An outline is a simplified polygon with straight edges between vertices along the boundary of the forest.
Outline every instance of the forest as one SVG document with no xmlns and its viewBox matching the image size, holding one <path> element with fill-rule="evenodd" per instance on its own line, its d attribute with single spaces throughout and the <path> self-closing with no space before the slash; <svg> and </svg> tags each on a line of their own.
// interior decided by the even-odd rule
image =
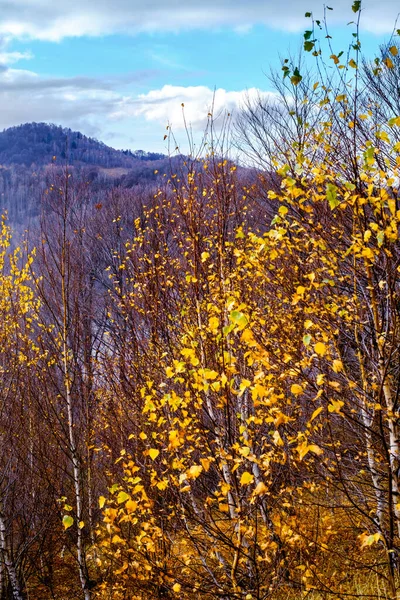
<svg viewBox="0 0 400 600">
<path fill-rule="evenodd" d="M 177 156 L 114 154 L 84 139 L 96 177 L 82 167 L 83 149 L 75 135 L 55 127 L 51 133 L 67 141 L 65 156 L 53 160 L 54 139 L 43 124 L 25 125 L 26 157 L 39 142 L 36 159 L 6 160 L 10 131 L 0 134 L 1 166 L 19 182 L 18 173 L 37 178 L 30 230 L 23 236 L 25 205 L 2 219 L 0 235 L 0 598 L 6 600 L 263 600 L 398 599 L 400 595 L 400 222 L 399 177 L 400 160 L 399 29 L 373 59 L 363 55 L 360 31 L 361 2 L 354 1 L 350 48 L 336 54 L 322 23 L 307 13 L 311 27 L 303 33 L 301 56 L 282 59 L 282 71 L 270 73 L 276 96 L 249 100 L 239 115 L 210 116 L 203 143 L 195 152 Z M 129 184 L 98 176 L 103 168 L 133 168 L 128 161 L 142 161 L 153 176 Z"/>
</svg>

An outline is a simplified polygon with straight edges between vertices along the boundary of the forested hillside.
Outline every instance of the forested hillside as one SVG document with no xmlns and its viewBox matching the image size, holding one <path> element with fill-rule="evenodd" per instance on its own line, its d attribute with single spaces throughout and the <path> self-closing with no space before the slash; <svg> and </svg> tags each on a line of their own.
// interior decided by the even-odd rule
<svg viewBox="0 0 400 600">
<path fill-rule="evenodd" d="M 134 153 L 129 150 L 124 151 L 116 150 L 95 139 L 86 136 L 81 133 L 59 126 L 43 123 L 27 123 L 22 125 L 6 129 L 0 133 L 0 162 L 3 166 L 12 164 L 30 166 L 40 166 L 47 165 L 57 159 L 62 163 L 67 162 L 71 165 L 89 165 L 107 168 L 131 168 L 137 165 L 137 161 L 150 161 L 159 160 L 166 157 L 158 153 L 147 153 L 140 150 Z"/>
<path fill-rule="evenodd" d="M 46 129 L 62 141 L 65 131 L 41 125 L 24 126 L 32 144 L 43 144 L 40 200 L 34 232 L 13 251 L 10 226 L 3 217 L 0 238 L 0 410 L 0 598 L 18 600 L 193 600 L 399 599 L 400 582 L 400 310 L 399 175 L 400 161 L 399 48 L 393 39 L 374 61 L 362 56 L 358 22 L 361 2 L 352 3 L 356 21 L 349 53 L 323 55 L 318 37 L 318 22 L 312 21 L 302 41 L 314 67 L 307 70 L 303 61 L 283 59 L 282 72 L 273 76 L 277 95 L 249 101 L 231 127 L 228 115 L 222 132 L 211 116 L 203 148 L 194 156 L 167 161 L 168 169 L 148 185 L 127 186 L 125 180 L 101 179 L 101 168 L 109 168 L 116 155 L 101 145 L 85 139 L 73 160 L 47 167 Z M 82 161 L 84 147 L 99 170 L 93 179 L 73 161 Z M 251 169 L 239 168 L 226 151 L 233 145 L 255 166 Z M 35 169 L 28 159 L 27 186 L 34 185 Z M 146 157 L 144 164 L 156 165 L 165 158 Z M 79 134 L 67 134 L 71 145 Z M 121 160 L 140 160 L 123 154 Z"/>
<path fill-rule="evenodd" d="M 74 178 L 90 186 L 90 193 L 93 205 L 101 202 L 101 198 L 108 190 L 120 187 L 128 189 L 138 186 L 153 188 L 160 176 L 172 174 L 183 160 L 181 156 L 167 157 L 158 153 L 145 152 L 140 150 L 136 152 L 115 150 L 101 142 L 64 128 L 43 123 L 31 123 L 7 129 L 0 133 L 0 209 L 6 211 L 11 225 L 19 231 L 36 226 L 45 193 L 55 176 L 67 167 Z"/>
</svg>

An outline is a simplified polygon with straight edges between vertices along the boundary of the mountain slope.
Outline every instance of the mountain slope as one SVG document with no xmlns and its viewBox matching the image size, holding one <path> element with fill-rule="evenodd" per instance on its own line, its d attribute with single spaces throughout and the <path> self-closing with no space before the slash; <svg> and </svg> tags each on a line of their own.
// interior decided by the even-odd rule
<svg viewBox="0 0 400 600">
<path fill-rule="evenodd" d="M 64 163 L 68 158 L 68 163 L 73 166 L 84 165 L 108 168 L 123 168 L 128 169 L 137 166 L 138 162 L 159 160 L 166 157 L 158 153 L 147 153 L 140 150 L 136 152 L 116 150 L 97 140 L 86 136 L 79 132 L 74 131 L 51 124 L 43 123 L 27 123 L 22 125 L 6 129 L 0 132 L 0 165 L 6 166 L 10 165 L 41 166 L 51 163 L 56 158 L 57 163 Z"/>
</svg>

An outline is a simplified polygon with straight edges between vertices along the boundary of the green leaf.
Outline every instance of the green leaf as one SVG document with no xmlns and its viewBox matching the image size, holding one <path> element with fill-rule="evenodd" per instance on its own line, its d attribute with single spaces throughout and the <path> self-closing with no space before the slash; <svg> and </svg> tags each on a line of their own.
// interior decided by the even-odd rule
<svg viewBox="0 0 400 600">
<path fill-rule="evenodd" d="M 226 336 L 230 334 L 233 330 L 235 326 L 234 324 L 230 324 L 230 325 L 223 327 L 223 335 Z"/>
<path fill-rule="evenodd" d="M 305 15 L 306 18 L 310 18 L 312 16 L 311 12 L 306 12 Z"/>
<path fill-rule="evenodd" d="M 130 497 L 126 492 L 122 491 L 118 493 L 117 499 L 117 503 L 120 504 L 121 504 L 127 501 Z"/>
<path fill-rule="evenodd" d="M 304 44 L 304 49 L 307 53 L 308 52 L 312 51 L 315 45 L 316 44 L 312 41 L 305 41 Z"/>
<path fill-rule="evenodd" d="M 375 159 L 375 150 L 374 146 L 369 146 L 365 152 L 364 153 L 364 158 L 367 165 L 371 165 L 374 163 Z"/>
<path fill-rule="evenodd" d="M 235 310 L 230 313 L 230 320 L 236 325 L 237 325 L 240 330 L 245 328 L 248 324 L 248 320 L 246 316 L 241 312 L 237 310 Z"/>
<path fill-rule="evenodd" d="M 304 39 L 306 40 L 310 40 L 311 37 L 313 32 L 311 31 L 313 30 L 306 30 L 304 33 Z"/>
<path fill-rule="evenodd" d="M 69 515 L 64 515 L 62 522 L 63 522 L 64 529 L 66 530 L 72 526 L 74 522 L 74 519 Z"/>
<path fill-rule="evenodd" d="M 340 203 L 340 202 L 337 197 L 337 188 L 335 185 L 328 183 L 327 186 L 326 196 L 331 210 L 334 210 Z"/>
<path fill-rule="evenodd" d="M 379 247 L 381 247 L 383 245 L 384 241 L 384 237 L 385 235 L 384 231 L 379 231 L 377 235 L 378 248 Z"/>
<path fill-rule="evenodd" d="M 353 3 L 352 7 L 352 11 L 355 13 L 359 12 L 361 7 L 361 0 L 355 0 Z"/>
<path fill-rule="evenodd" d="M 298 67 L 296 67 L 293 72 L 293 74 L 291 78 L 291 83 L 296 86 L 301 82 L 302 78 L 302 77 L 299 71 Z"/>
</svg>

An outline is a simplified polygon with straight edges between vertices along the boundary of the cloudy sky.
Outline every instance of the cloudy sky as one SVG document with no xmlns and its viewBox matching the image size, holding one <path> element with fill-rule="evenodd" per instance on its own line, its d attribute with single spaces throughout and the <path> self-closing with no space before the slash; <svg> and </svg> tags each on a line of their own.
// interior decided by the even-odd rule
<svg viewBox="0 0 400 600">
<path fill-rule="evenodd" d="M 245 93 L 269 92 L 270 88 L 266 75 L 271 67 L 279 68 L 279 58 L 301 47 L 302 33 L 310 24 L 303 14 L 311 10 L 316 18 L 323 18 L 323 0 L 144 0 L 0 0 L 0 128 L 31 121 L 47 121 L 80 130 L 118 148 L 165 151 L 164 133 L 167 124 L 171 123 L 179 141 L 183 125 L 181 103 L 185 105 L 185 116 L 195 132 L 201 130 L 214 97 L 214 112 L 239 110 Z M 389 41 L 400 7 L 400 0 L 363 0 L 362 39 L 364 52 L 373 55 L 380 44 Z M 333 11 L 329 11 L 330 32 L 338 49 L 346 48 L 355 26 L 346 24 L 354 18 L 350 0 L 330 0 Z"/>
</svg>

